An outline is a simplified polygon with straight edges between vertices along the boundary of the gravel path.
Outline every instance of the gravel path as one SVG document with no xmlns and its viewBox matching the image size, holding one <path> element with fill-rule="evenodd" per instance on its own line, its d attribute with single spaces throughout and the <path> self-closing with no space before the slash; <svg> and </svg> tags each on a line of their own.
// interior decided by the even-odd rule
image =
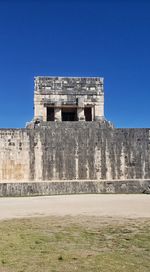
<svg viewBox="0 0 150 272">
<path fill-rule="evenodd" d="M 111 195 L 107 194 L 107 195 L 98 194 L 96 195 L 71 195 L 40 197 L 34 197 L 12 198 L 0 198 L 0 219 L 5 219 L 26 217 L 37 216 L 62 216 L 69 215 L 74 216 L 79 215 L 98 216 L 134 218 L 140 218 L 144 217 L 146 218 L 150 218 L 150 195 Z"/>
</svg>

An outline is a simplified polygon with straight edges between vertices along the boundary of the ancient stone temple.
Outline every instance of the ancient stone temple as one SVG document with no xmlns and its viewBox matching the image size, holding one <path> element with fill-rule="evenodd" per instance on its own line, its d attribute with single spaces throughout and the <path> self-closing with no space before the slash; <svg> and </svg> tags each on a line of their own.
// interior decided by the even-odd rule
<svg viewBox="0 0 150 272">
<path fill-rule="evenodd" d="M 18 129 L 0 129 L 0 196 L 15 195 L 44 195 L 74 193 L 105 193 L 109 192 L 114 193 L 136 193 L 148 191 L 150 187 L 150 128 L 132 129 L 116 128 L 104 118 L 104 92 L 103 79 L 98 77 L 35 77 L 34 94 L 34 115 L 32 121 L 27 124 L 26 128 Z"/>
<path fill-rule="evenodd" d="M 103 82 L 103 78 L 89 78 L 67 77 L 35 77 L 34 102 L 34 120 L 38 119 L 46 122 L 49 121 L 101 121 L 104 117 L 104 97 Z"/>
</svg>

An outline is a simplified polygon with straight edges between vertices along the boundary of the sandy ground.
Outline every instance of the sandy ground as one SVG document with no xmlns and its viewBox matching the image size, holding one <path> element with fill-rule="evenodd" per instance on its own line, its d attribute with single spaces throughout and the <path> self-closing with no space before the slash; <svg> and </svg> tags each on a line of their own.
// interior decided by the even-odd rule
<svg viewBox="0 0 150 272">
<path fill-rule="evenodd" d="M 101 194 L 97 195 L 70 195 L 42 197 L 34 197 L 12 198 L 0 198 L 0 219 L 5 219 L 26 217 L 37 216 L 62 216 L 69 215 L 74 216 L 81 215 L 109 217 L 139 218 L 143 217 L 150 218 L 150 195 L 104 195 Z"/>
</svg>

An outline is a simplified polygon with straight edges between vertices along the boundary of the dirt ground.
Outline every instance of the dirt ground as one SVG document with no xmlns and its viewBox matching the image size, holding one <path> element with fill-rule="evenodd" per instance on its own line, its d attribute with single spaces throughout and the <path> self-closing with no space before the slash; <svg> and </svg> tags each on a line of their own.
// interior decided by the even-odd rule
<svg viewBox="0 0 150 272">
<path fill-rule="evenodd" d="M 119 217 L 130 218 L 150 218 L 150 195 L 113 195 L 109 194 L 105 195 L 100 194 L 94 195 L 71 195 L 40 197 L 34 197 L 12 198 L 0 198 L 0 220 L 6 219 L 17 218 L 41 216 L 64 216 L 68 215 L 73 216 L 90 216 L 111 217 L 115 218 Z"/>
</svg>

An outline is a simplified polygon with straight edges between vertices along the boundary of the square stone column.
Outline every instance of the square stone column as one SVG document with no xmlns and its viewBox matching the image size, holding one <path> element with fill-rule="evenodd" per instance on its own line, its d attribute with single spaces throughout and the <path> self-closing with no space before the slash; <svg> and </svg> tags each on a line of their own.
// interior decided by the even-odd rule
<svg viewBox="0 0 150 272">
<path fill-rule="evenodd" d="M 77 108 L 77 113 L 78 121 L 85 121 L 84 106 L 84 97 L 79 97 L 78 100 L 78 104 L 79 108 Z"/>
<path fill-rule="evenodd" d="M 43 121 L 46 122 L 47 120 L 47 107 L 43 107 Z"/>
<path fill-rule="evenodd" d="M 79 108 L 78 107 L 77 112 L 78 121 L 85 121 L 84 108 Z"/>
<path fill-rule="evenodd" d="M 95 118 L 95 108 L 93 106 L 91 109 L 92 119 L 93 122 Z"/>
<path fill-rule="evenodd" d="M 61 110 L 61 108 L 55 108 L 54 113 L 54 121 L 62 121 Z"/>
<path fill-rule="evenodd" d="M 62 102 L 58 101 L 55 103 L 56 107 L 54 110 L 54 121 L 62 121 L 62 116 L 61 103 Z"/>
<path fill-rule="evenodd" d="M 102 96 L 97 97 L 97 100 L 95 104 L 95 119 L 94 117 L 95 121 L 97 121 L 102 120 L 104 117 L 104 95 L 100 95 Z"/>
</svg>

